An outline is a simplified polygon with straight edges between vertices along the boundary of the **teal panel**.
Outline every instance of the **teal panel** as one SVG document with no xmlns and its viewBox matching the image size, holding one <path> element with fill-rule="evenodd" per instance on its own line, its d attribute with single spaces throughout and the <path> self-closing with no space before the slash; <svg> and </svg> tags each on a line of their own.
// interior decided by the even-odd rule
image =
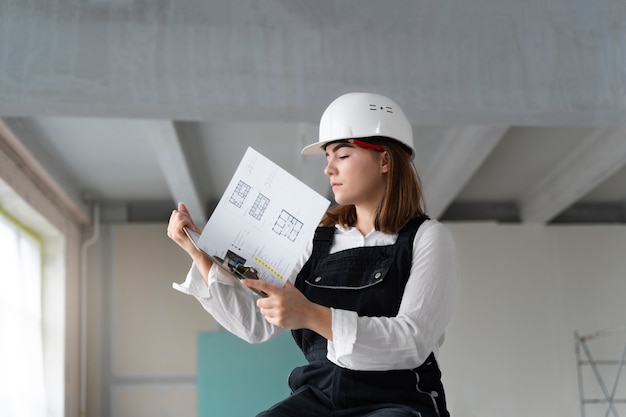
<svg viewBox="0 0 626 417">
<path fill-rule="evenodd" d="M 305 364 L 306 360 L 292 338 L 289 332 L 280 335 L 266 342 L 259 344 L 250 344 L 226 332 L 198 333 L 198 417 L 252 417 L 288 396 L 290 392 L 287 382 L 288 376 L 293 368 Z"/>
</svg>

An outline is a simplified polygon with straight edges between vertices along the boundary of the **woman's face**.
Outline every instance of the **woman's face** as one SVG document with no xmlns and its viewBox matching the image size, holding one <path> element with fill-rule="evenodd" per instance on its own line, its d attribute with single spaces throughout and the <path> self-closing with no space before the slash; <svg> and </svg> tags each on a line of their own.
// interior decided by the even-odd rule
<svg viewBox="0 0 626 417">
<path fill-rule="evenodd" d="M 386 153 L 363 148 L 347 142 L 330 143 L 326 148 L 327 165 L 323 173 L 328 176 L 337 203 L 343 205 L 364 205 L 377 206 L 382 198 L 385 187 L 385 175 L 388 171 L 388 163 L 386 163 Z"/>
</svg>

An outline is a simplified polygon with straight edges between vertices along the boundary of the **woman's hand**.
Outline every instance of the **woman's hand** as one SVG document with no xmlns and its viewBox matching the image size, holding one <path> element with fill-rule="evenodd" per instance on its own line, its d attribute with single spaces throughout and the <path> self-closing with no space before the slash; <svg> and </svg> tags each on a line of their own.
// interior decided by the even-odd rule
<svg viewBox="0 0 626 417">
<path fill-rule="evenodd" d="M 202 232 L 192 220 L 189 211 L 183 203 L 179 203 L 177 209 L 172 211 L 167 229 L 167 236 L 188 253 L 195 263 L 206 283 L 208 272 L 212 264 L 211 260 L 203 252 L 198 250 L 183 229 L 185 227 L 198 233 Z"/>
<path fill-rule="evenodd" d="M 257 305 L 267 321 L 274 325 L 289 329 L 299 329 L 306 328 L 314 331 L 321 335 L 327 339 L 332 341 L 332 313 L 329 308 L 310 302 L 294 285 L 289 282 L 282 288 L 261 280 L 256 280 L 246 279 L 241 282 L 246 286 L 266 293 L 267 297 L 257 299 Z"/>
<path fill-rule="evenodd" d="M 186 227 L 201 234 L 201 231 L 192 221 L 189 211 L 183 203 L 178 203 L 178 210 L 173 210 L 169 220 L 167 231 L 167 235 L 171 239 L 187 252 L 191 255 L 197 250 L 182 228 Z"/>
</svg>

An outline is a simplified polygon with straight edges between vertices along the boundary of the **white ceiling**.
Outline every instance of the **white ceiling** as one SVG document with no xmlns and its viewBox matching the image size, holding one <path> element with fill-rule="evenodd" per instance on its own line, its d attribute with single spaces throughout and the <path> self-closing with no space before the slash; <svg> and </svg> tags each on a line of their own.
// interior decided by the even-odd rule
<svg viewBox="0 0 626 417">
<path fill-rule="evenodd" d="M 529 0 L 371 1 L 316 1 L 296 0 L 252 1 L 44 0 L 0 2 L 0 118 L 80 208 L 87 210 L 86 201 L 100 201 L 110 221 L 158 221 L 167 219 L 175 201 L 186 201 L 199 223 L 207 216 L 227 184 L 247 146 L 252 146 L 322 193 L 329 195 L 321 157 L 301 158 L 300 147 L 316 140 L 318 119 L 328 102 L 347 91 L 372 91 L 389 95 L 403 107 L 413 124 L 417 150 L 416 165 L 422 177 L 430 216 L 450 220 L 489 220 L 545 224 L 563 222 L 626 223 L 626 4 L 621 0 L 585 2 Z"/>
</svg>

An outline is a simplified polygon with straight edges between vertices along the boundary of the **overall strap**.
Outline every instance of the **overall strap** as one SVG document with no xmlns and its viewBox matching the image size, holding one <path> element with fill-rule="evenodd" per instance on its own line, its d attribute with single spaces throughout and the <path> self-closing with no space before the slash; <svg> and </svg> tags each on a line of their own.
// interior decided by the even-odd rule
<svg viewBox="0 0 626 417">
<path fill-rule="evenodd" d="M 424 221 L 429 220 L 429 216 L 421 216 L 412 219 L 399 231 L 397 243 L 409 243 L 410 247 L 412 247 L 413 240 L 417 231 L 421 225 Z"/>
<path fill-rule="evenodd" d="M 330 251 L 331 246 L 333 241 L 333 237 L 336 229 L 335 227 L 330 227 L 318 226 L 316 229 L 313 240 L 313 247 L 312 256 L 322 256 L 327 255 Z"/>
</svg>

